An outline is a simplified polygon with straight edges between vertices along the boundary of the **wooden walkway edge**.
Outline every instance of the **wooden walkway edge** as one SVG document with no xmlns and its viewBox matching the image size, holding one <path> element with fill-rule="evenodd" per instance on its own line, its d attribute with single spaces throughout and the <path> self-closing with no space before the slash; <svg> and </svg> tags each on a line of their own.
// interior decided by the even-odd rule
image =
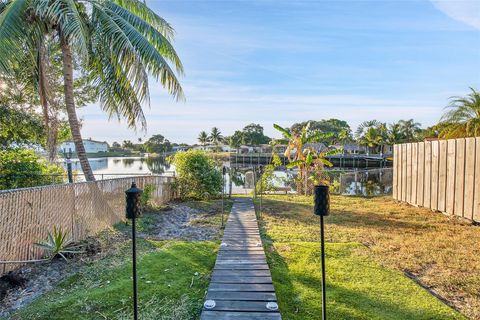
<svg viewBox="0 0 480 320">
<path fill-rule="evenodd" d="M 266 259 L 261 240 L 252 199 L 248 198 L 242 198 L 235 200 L 225 228 L 224 235 L 213 272 L 201 315 L 201 320 L 254 320 L 258 319 L 271 320 L 281 320 L 270 272 Z"/>
</svg>

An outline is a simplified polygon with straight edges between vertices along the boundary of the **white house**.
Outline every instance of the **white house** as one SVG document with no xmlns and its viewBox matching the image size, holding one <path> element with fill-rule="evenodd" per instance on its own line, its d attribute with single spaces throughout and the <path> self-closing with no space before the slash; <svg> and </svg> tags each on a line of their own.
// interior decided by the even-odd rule
<svg viewBox="0 0 480 320">
<path fill-rule="evenodd" d="M 86 153 L 90 153 L 107 152 L 108 150 L 108 144 L 107 142 L 103 142 L 90 139 L 84 139 L 83 141 Z M 74 153 L 76 152 L 75 146 L 73 141 L 66 141 L 61 144 L 59 148 L 61 153 L 62 152 L 70 152 L 70 151 Z"/>
</svg>

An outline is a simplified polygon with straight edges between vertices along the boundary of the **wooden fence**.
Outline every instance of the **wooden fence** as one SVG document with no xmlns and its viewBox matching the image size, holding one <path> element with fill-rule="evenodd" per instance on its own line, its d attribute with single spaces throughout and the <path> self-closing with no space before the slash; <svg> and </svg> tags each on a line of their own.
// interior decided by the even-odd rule
<svg viewBox="0 0 480 320">
<path fill-rule="evenodd" d="M 400 144 L 394 146 L 393 198 L 401 201 L 458 216 L 480 223 L 480 137 L 478 138 L 467 138 Z"/>
<path fill-rule="evenodd" d="M 159 203 L 167 202 L 175 196 L 170 187 L 170 183 L 175 178 L 164 176 L 136 176 L 134 177 L 68 184 L 0 191 L 0 261 L 20 261 L 40 258 L 44 252 L 32 244 L 45 240 L 48 232 L 52 230 L 55 225 L 68 233 L 68 237 L 76 241 L 81 240 L 125 219 L 125 192 L 134 180 L 141 189 L 148 185 L 155 185 L 152 197 L 152 201 Z M 21 265 L 21 263 L 0 263 L 0 275 Z"/>
</svg>

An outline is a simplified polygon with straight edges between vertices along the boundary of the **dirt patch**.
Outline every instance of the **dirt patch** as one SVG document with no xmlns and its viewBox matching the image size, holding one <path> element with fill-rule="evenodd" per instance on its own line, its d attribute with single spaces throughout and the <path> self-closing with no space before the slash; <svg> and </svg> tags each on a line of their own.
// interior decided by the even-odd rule
<svg viewBox="0 0 480 320">
<path fill-rule="evenodd" d="M 210 215 L 215 213 L 206 212 L 181 204 L 171 205 L 170 210 L 166 210 L 156 213 L 149 214 L 148 226 L 146 226 L 146 230 L 139 233 L 139 237 L 155 240 L 169 240 L 173 239 L 186 240 L 214 240 L 219 239 L 221 235 L 219 226 L 216 227 L 203 225 L 201 222 L 204 220 L 206 215 Z"/>
</svg>

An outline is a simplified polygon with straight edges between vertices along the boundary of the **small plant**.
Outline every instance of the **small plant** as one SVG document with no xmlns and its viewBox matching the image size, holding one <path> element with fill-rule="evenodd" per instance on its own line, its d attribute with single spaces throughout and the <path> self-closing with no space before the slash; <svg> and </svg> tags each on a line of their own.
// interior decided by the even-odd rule
<svg viewBox="0 0 480 320">
<path fill-rule="evenodd" d="M 144 207 L 150 204 L 150 203 L 153 198 L 153 193 L 154 193 L 156 189 L 155 185 L 151 184 L 146 184 L 148 185 L 145 185 L 143 192 L 141 195 L 140 200 L 143 207 Z"/>
<path fill-rule="evenodd" d="M 68 253 L 74 254 L 84 252 L 79 250 L 78 251 L 78 246 L 74 244 L 72 240 L 66 239 L 67 233 L 62 231 L 61 228 L 57 228 L 56 225 L 53 230 L 53 234 L 48 231 L 48 237 L 47 241 L 40 243 L 35 243 L 34 245 L 40 248 L 45 250 L 50 253 L 50 258 L 52 259 L 58 256 L 62 257 L 63 259 L 67 260 L 65 254 L 70 254 Z"/>
</svg>

